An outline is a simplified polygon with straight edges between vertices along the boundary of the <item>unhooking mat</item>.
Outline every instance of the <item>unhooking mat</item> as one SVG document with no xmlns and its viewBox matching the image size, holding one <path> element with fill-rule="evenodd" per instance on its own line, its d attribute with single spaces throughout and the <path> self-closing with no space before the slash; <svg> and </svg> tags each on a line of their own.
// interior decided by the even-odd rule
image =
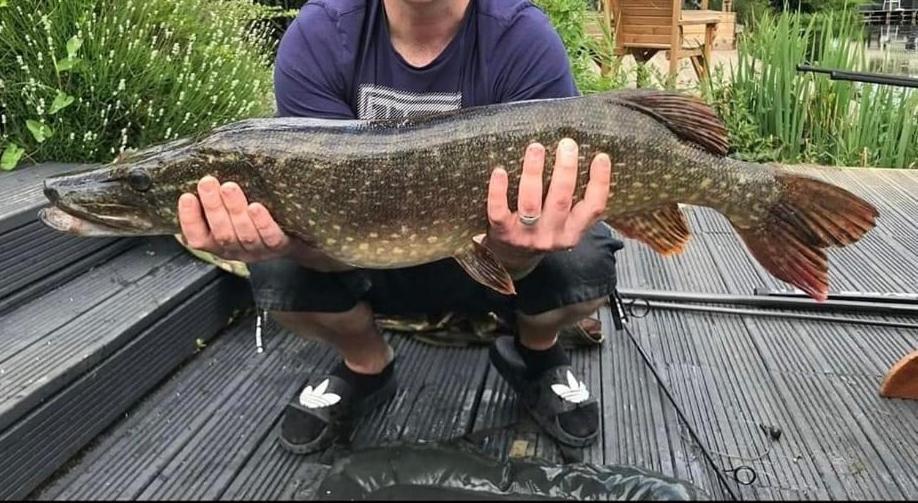
<svg viewBox="0 0 918 503">
<path fill-rule="evenodd" d="M 398 444 L 358 451 L 337 460 L 319 487 L 315 497 L 322 500 L 515 500 L 673 500 L 680 501 L 709 499 L 702 491 L 689 483 L 635 467 L 594 465 L 585 463 L 559 464 L 538 463 L 532 460 L 511 459 L 502 461 L 487 457 L 462 444 Z"/>
</svg>

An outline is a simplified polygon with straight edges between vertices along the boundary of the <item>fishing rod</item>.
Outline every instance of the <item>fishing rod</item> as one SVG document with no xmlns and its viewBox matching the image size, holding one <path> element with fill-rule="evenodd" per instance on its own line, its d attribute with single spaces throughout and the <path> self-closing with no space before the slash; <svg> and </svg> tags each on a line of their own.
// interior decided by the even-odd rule
<svg viewBox="0 0 918 503">
<path fill-rule="evenodd" d="M 633 333 L 628 325 L 629 314 L 634 315 L 625 306 L 620 289 L 616 289 L 609 298 L 615 329 L 624 331 L 658 384 L 661 390 L 666 396 L 683 425 L 688 431 L 691 438 L 700 450 L 702 455 L 710 466 L 721 485 L 730 497 L 729 501 L 739 501 L 738 496 L 726 479 L 727 474 L 732 474 L 732 478 L 741 485 L 751 485 L 757 478 L 757 472 L 751 466 L 745 465 L 729 469 L 715 461 L 711 453 L 667 385 L 668 381 L 663 378 L 656 368 L 652 359 Z M 739 473 L 747 473 L 747 478 L 741 478 Z"/>
<path fill-rule="evenodd" d="M 686 292 L 656 291 L 623 288 L 618 291 L 621 298 L 651 301 L 726 304 L 742 305 L 756 307 L 819 311 L 828 312 L 852 312 L 866 314 L 880 314 L 918 317 L 918 303 L 910 302 L 908 298 L 904 299 L 900 302 L 880 302 L 857 300 L 830 299 L 819 303 L 809 298 L 800 298 L 773 296 L 757 294 L 751 296 Z"/>
<path fill-rule="evenodd" d="M 878 303 L 897 303 L 914 305 L 918 305 L 918 294 L 910 293 L 888 292 L 841 291 L 829 293 L 828 300 L 856 301 Z M 777 290 L 761 287 L 754 287 L 752 294 L 756 296 L 777 297 L 802 298 L 808 298 L 808 295 L 799 291 L 789 291 Z"/>
<path fill-rule="evenodd" d="M 879 320 L 869 320 L 856 318 L 810 314 L 767 311 L 752 309 L 740 309 L 678 303 L 651 301 L 644 299 L 633 299 L 632 304 L 628 306 L 633 317 L 639 318 L 645 316 L 652 309 L 658 309 L 682 311 L 707 312 L 722 314 L 729 314 L 787 319 L 840 323 L 913 329 L 918 330 L 918 323 L 913 323 Z M 640 311 L 638 315 L 634 313 L 636 305 L 639 300 L 644 300 L 646 311 Z"/>
<path fill-rule="evenodd" d="M 796 68 L 800 72 L 806 72 L 827 74 L 831 80 L 836 80 L 860 82 L 903 87 L 918 88 L 918 78 L 914 78 L 906 76 L 864 72 L 857 72 L 845 70 L 819 68 L 810 65 L 802 64 L 798 64 Z"/>
</svg>

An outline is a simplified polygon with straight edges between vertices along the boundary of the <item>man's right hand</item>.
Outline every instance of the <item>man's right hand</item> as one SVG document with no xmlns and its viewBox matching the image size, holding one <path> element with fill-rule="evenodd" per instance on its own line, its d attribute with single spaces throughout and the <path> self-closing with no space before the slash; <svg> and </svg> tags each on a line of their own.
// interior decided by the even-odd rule
<svg viewBox="0 0 918 503">
<path fill-rule="evenodd" d="M 326 272 L 347 270 L 351 267 L 331 259 L 320 251 L 286 235 L 261 203 L 250 203 L 237 183 L 231 182 L 222 184 L 213 176 L 207 176 L 198 181 L 198 196 L 188 193 L 181 195 L 178 204 L 178 216 L 183 236 L 189 247 L 210 252 L 222 258 L 250 263 L 282 258 L 292 258 L 308 268 Z"/>
</svg>

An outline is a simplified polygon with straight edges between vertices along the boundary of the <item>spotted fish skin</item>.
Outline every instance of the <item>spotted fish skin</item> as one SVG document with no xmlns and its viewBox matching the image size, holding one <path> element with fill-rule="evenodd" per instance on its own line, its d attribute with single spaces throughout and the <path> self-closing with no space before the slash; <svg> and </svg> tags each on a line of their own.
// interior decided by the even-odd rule
<svg viewBox="0 0 918 503">
<path fill-rule="evenodd" d="M 251 119 L 221 127 L 204 136 L 153 148 L 91 172 L 48 180 L 46 192 L 56 205 L 74 216 L 112 225 L 129 234 L 160 234 L 178 232 L 175 203 L 182 192 L 195 192 L 197 180 L 206 175 L 238 183 L 250 201 L 262 202 L 283 229 L 345 263 L 366 268 L 400 268 L 467 253 L 473 237 L 487 230 L 486 205 L 490 173 L 498 165 L 509 171 L 509 201 L 513 209 L 526 146 L 536 141 L 546 146 L 545 183 L 550 181 L 555 149 L 560 138 L 570 137 L 579 144 L 578 182 L 574 201 L 583 197 L 592 158 L 601 151 L 610 155 L 614 163 L 611 197 L 603 219 L 629 237 L 640 239 L 661 253 L 681 252 L 690 234 L 676 204 L 709 206 L 727 217 L 766 268 L 784 280 L 790 278 L 817 294 L 824 293 L 826 260 L 820 248 L 853 243 L 875 224 L 876 209 L 844 190 L 785 172 L 777 167 L 744 162 L 726 157 L 725 132 L 710 110 L 693 99 L 670 93 L 625 91 L 570 98 L 521 102 L 471 108 L 403 121 L 347 121 L 294 118 Z M 805 249 L 801 265 L 776 263 L 787 249 L 766 249 L 773 234 L 788 234 Z M 802 210 L 819 218 L 802 219 L 793 217 L 806 198 L 825 194 L 828 206 Z M 105 217 L 104 212 L 136 215 L 137 225 Z M 854 204 L 854 216 L 831 216 L 840 204 Z"/>
</svg>

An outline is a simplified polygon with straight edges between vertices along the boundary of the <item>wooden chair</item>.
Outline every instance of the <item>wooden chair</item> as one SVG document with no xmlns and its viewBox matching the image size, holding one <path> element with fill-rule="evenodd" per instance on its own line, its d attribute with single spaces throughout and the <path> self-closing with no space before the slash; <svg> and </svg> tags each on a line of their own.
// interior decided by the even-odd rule
<svg viewBox="0 0 918 503">
<path fill-rule="evenodd" d="M 682 10 L 682 0 L 604 0 L 605 17 L 609 23 L 614 22 L 615 44 L 615 54 L 620 57 L 631 53 L 636 60 L 643 63 L 653 57 L 661 49 L 669 52 L 669 73 L 672 79 L 677 74 L 680 59 L 690 58 L 696 73 L 701 80 L 709 77 L 711 56 L 715 33 L 720 18 L 718 11 L 707 10 L 707 0 L 702 1 L 703 10 Z M 705 25 L 704 37 L 700 40 L 686 37 L 683 28 L 691 25 Z"/>
</svg>

